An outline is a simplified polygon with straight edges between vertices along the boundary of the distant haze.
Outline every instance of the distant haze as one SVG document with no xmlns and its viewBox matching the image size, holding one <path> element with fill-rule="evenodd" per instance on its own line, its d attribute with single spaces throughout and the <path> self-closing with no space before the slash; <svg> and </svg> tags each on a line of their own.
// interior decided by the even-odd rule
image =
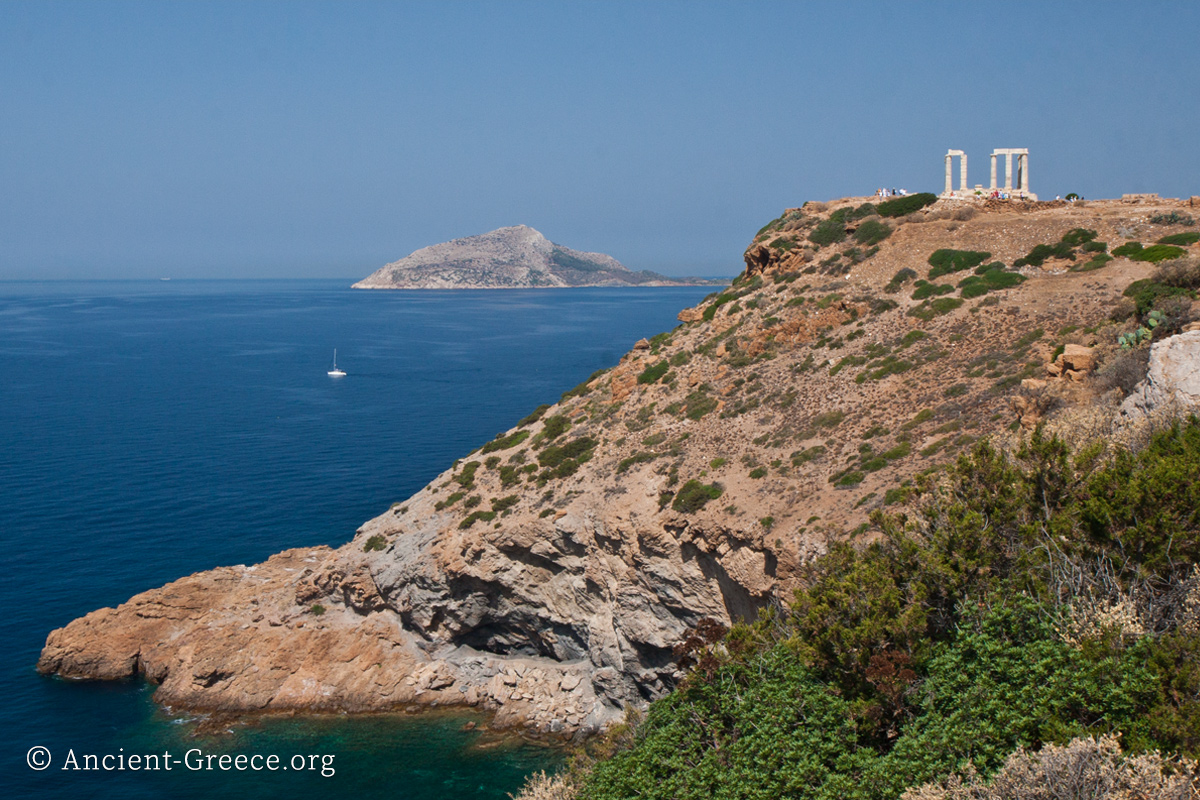
<svg viewBox="0 0 1200 800">
<path fill-rule="evenodd" d="M 735 275 L 753 232 L 788 206 L 888 187 L 940 191 L 947 147 L 968 151 L 971 184 L 988 183 L 988 154 L 995 147 L 1029 147 L 1032 189 L 1044 199 L 1074 191 L 1089 198 L 1150 191 L 1173 197 L 1200 194 L 1200 149 L 1196 148 L 1199 3 L 702 3 L 641 2 L 165 3 L 9 2 L 0 12 L 0 279 L 91 278 L 360 277 L 421 247 L 522 222 L 580 250 L 608 253 L 630 268 L 674 275 Z"/>
</svg>

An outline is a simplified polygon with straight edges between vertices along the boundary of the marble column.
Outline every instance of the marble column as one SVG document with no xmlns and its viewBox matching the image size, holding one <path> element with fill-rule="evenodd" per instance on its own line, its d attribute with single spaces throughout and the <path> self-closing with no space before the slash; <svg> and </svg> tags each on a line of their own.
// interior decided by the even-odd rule
<svg viewBox="0 0 1200 800">
<path fill-rule="evenodd" d="M 945 157 L 945 187 L 944 194 L 949 196 L 952 192 L 952 156 L 948 153 Z"/>
<path fill-rule="evenodd" d="M 967 155 L 964 151 L 960 156 L 960 191 L 966 193 L 968 189 L 968 159 Z"/>
<path fill-rule="evenodd" d="M 997 154 L 994 152 L 991 156 L 990 185 L 990 189 L 994 191 L 997 189 Z"/>
<path fill-rule="evenodd" d="M 1005 175 L 1005 191 L 1011 193 L 1013 188 L 1012 181 L 1012 169 L 1013 165 L 1011 152 L 1009 153 L 1005 153 L 1006 164 Z"/>
</svg>

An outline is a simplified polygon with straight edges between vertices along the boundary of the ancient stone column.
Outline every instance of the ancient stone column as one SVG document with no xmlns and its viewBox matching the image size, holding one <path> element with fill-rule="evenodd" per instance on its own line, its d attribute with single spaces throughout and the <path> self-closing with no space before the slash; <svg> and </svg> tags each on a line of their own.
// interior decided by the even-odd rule
<svg viewBox="0 0 1200 800">
<path fill-rule="evenodd" d="M 997 189 L 997 154 L 994 152 L 991 156 L 990 187 L 993 192 Z"/>
<path fill-rule="evenodd" d="M 960 156 L 960 191 L 965 194 L 968 190 L 968 181 L 967 177 L 968 173 L 968 159 L 967 155 L 964 151 Z"/>
<path fill-rule="evenodd" d="M 1028 168 L 1029 158 L 1028 152 L 1021 156 L 1021 163 L 1022 167 L 1021 171 L 1022 181 L 1022 190 L 1026 193 L 1030 193 Z"/>
<path fill-rule="evenodd" d="M 1004 154 L 1006 159 L 1005 184 L 1005 191 L 1011 193 L 1013 188 L 1012 183 L 1012 170 L 1013 164 L 1011 151 Z"/>
<path fill-rule="evenodd" d="M 944 194 L 949 196 L 952 192 L 952 155 L 949 152 L 945 157 L 945 187 Z"/>
</svg>

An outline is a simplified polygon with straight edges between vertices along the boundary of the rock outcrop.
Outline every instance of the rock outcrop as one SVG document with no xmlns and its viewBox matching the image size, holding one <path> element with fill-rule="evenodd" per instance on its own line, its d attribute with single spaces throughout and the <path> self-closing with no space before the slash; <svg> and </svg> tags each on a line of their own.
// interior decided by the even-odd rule
<svg viewBox="0 0 1200 800">
<path fill-rule="evenodd" d="M 1078 406 L 1112 417 L 1119 401 L 1093 383 L 1114 349 L 1115 327 L 1098 328 L 1130 282 L 1147 277 L 1154 267 L 1122 258 L 1084 271 L 1034 268 L 979 295 L 909 282 L 930 274 L 929 257 L 941 248 L 980 251 L 1007 264 L 1085 222 L 1104 240 L 1120 241 L 1146 226 L 1144 208 L 1091 202 L 1086 209 L 1037 204 L 964 214 L 953 204 L 867 228 L 880 238 L 870 248 L 797 242 L 841 207 L 870 215 L 864 198 L 850 198 L 813 210 L 794 210 L 756 243 L 746 273 L 728 290 L 680 314 L 680 327 L 639 342 L 617 363 L 457 462 L 412 498 L 368 522 L 342 548 L 291 550 L 256 566 L 214 569 L 138 595 L 117 608 L 96 611 L 49 635 L 39 670 L 72 677 L 111 678 L 140 674 L 159 684 L 157 698 L 178 708 L 236 711 L 286 709 L 380 709 L 465 703 L 493 710 L 498 722 L 562 734 L 599 729 L 670 688 L 679 677 L 673 648 L 706 619 L 729 625 L 790 597 L 808 561 L 847 531 L 867 527 L 870 512 L 904 501 L 903 483 L 993 433 L 1048 422 Z M 1199 331 L 1156 345 L 1150 380 L 1133 407 L 1200 393 L 1193 357 Z M 1072 379 L 1042 380 L 1048 361 Z M 976 287 L 961 272 L 940 279 Z"/>
<path fill-rule="evenodd" d="M 675 279 L 647 271 L 632 272 L 609 255 L 576 251 L 551 242 L 531 227 L 518 225 L 422 248 L 399 260 L 388 264 L 352 286 L 361 289 L 454 289 L 553 288 L 595 286 L 657 286 L 702 284 L 723 282 L 689 278 Z"/>
<path fill-rule="evenodd" d="M 1193 330 L 1169 337 L 1151 346 L 1147 376 L 1125 400 L 1121 407 L 1121 415 L 1128 421 L 1135 422 L 1164 413 L 1172 415 L 1200 409 L 1200 330 Z"/>
</svg>

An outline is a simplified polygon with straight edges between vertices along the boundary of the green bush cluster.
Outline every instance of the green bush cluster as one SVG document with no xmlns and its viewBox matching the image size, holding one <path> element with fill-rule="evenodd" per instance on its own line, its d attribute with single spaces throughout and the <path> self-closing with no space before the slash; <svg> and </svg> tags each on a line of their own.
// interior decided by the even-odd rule
<svg viewBox="0 0 1200 800">
<path fill-rule="evenodd" d="M 1149 222 L 1153 224 L 1170 225 L 1195 225 L 1195 220 L 1189 215 L 1180 213 L 1175 210 L 1167 214 L 1160 213 L 1153 215 L 1149 218 Z"/>
<path fill-rule="evenodd" d="M 1160 299 L 1176 296 L 1194 298 L 1197 292 L 1188 288 L 1166 284 L 1152 278 L 1135 281 L 1129 285 L 1123 293 L 1124 296 L 1133 300 L 1136 306 L 1136 314 L 1141 315 L 1148 313 Z"/>
<path fill-rule="evenodd" d="M 943 284 L 937 285 L 924 280 L 917 280 L 914 285 L 915 289 L 911 296 L 915 300 L 922 300 L 931 297 L 948 294 L 954 292 L 954 286 L 950 284 Z"/>
<path fill-rule="evenodd" d="M 549 445 L 539 453 L 537 460 L 544 469 L 539 475 L 539 480 L 545 481 L 550 479 L 567 477 L 575 473 L 580 465 L 587 462 L 592 457 L 594 449 L 598 442 L 592 437 L 585 436 L 570 441 L 562 445 Z"/>
<path fill-rule="evenodd" d="M 1014 287 L 1025 281 L 1025 277 L 1017 273 L 1004 271 L 1001 264 L 996 267 L 966 278 L 959 282 L 960 296 L 965 299 L 982 296 L 991 291 L 1006 289 Z"/>
<path fill-rule="evenodd" d="M 841 541 L 806 569 L 790 608 L 735 627 L 671 695 L 654 703 L 626 749 L 597 764 L 583 780 L 578 798 L 806 798 L 862 800 L 895 800 L 904 790 L 960 771 L 968 760 L 987 778 L 1018 746 L 1032 749 L 1084 735 L 1118 733 L 1130 753 L 1155 749 L 1195 757 L 1200 751 L 1200 635 L 1182 623 L 1192 566 L 1200 559 L 1200 421 L 1194 418 L 1157 434 L 1137 452 L 1092 445 L 1074 452 L 1061 441 L 1037 432 L 1011 456 L 981 442 L 936 479 L 928 477 L 887 494 L 897 501 L 912 493 L 920 499 L 907 515 L 874 512 L 871 544 L 858 548 Z M 1141 634 L 1117 627 L 1072 629 L 1072 606 L 1132 598 L 1140 612 Z"/>
<path fill-rule="evenodd" d="M 368 538 L 363 547 L 363 552 L 381 551 L 386 549 L 387 543 L 386 537 L 380 534 L 375 534 Z"/>
<path fill-rule="evenodd" d="M 551 406 L 548 404 L 542 404 L 533 410 L 530 414 L 523 418 L 518 422 L 517 427 L 525 427 L 532 424 L 540 419 Z"/>
<path fill-rule="evenodd" d="M 867 219 L 861 223 L 855 232 L 854 239 L 859 245 L 870 246 L 877 245 L 891 235 L 893 229 L 887 224 L 875 219 Z"/>
<path fill-rule="evenodd" d="M 637 379 L 637 383 L 643 385 L 655 383 L 666 374 L 669 369 L 669 362 L 665 359 L 649 366 L 638 375 Z"/>
<path fill-rule="evenodd" d="M 933 252 L 927 260 L 931 267 L 928 276 L 931 281 L 942 275 L 974 268 L 978 266 L 991 256 L 989 252 L 947 249 L 940 249 Z"/>
<path fill-rule="evenodd" d="M 686 482 L 675 495 L 671 504 L 674 510 L 683 513 L 693 513 L 700 510 L 711 500 L 719 498 L 723 493 L 723 489 L 719 483 L 706 484 L 693 479 Z"/>
<path fill-rule="evenodd" d="M 1187 246 L 1200 242 L 1200 232 L 1190 231 L 1164 236 L 1157 240 L 1159 244 Z"/>
<path fill-rule="evenodd" d="M 901 217 L 920 210 L 936 202 L 938 198 L 934 193 L 916 193 L 916 194 L 900 197 L 879 203 L 874 210 L 882 217 Z"/>
<path fill-rule="evenodd" d="M 910 280 L 917 278 L 918 274 L 916 271 L 906 267 L 898 270 L 889 282 L 884 288 L 885 292 L 894 294 L 900 290 L 904 284 Z"/>
<path fill-rule="evenodd" d="M 525 441 L 530 435 L 528 431 L 523 430 L 519 430 L 511 434 L 506 436 L 502 433 L 481 448 L 481 454 L 486 454 L 498 451 L 510 449 Z"/>
<path fill-rule="evenodd" d="M 1182 248 L 1174 245 L 1162 244 L 1154 244 L 1139 250 L 1129 256 L 1130 260 L 1157 263 L 1182 257 L 1187 252 Z"/>
<path fill-rule="evenodd" d="M 543 424 L 541 435 L 546 441 L 552 441 L 566 432 L 571 426 L 569 419 L 564 415 L 559 414 L 547 418 Z"/>
<path fill-rule="evenodd" d="M 931 301 L 927 300 L 907 311 L 908 315 L 929 322 L 937 316 L 947 314 L 961 306 L 963 302 L 960 298 L 946 297 L 939 297 Z"/>
</svg>

